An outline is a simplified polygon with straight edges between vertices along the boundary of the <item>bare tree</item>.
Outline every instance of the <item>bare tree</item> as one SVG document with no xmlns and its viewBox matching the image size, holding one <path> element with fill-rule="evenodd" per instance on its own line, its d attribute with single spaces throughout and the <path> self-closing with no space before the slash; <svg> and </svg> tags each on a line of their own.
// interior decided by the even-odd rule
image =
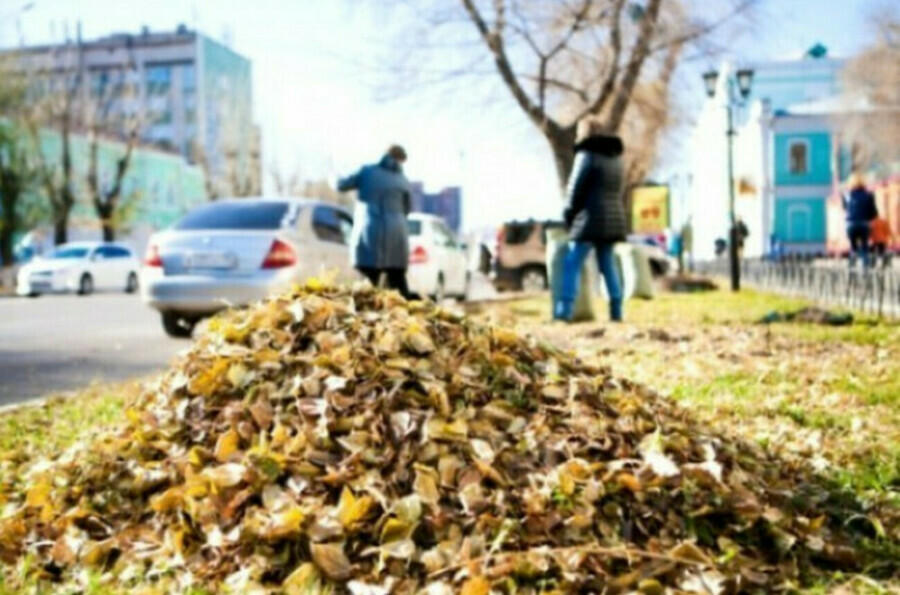
<svg viewBox="0 0 900 595">
<path fill-rule="evenodd" d="M 276 193 L 281 196 L 293 196 L 318 199 L 345 207 L 351 207 L 354 202 L 353 193 L 341 193 L 330 183 L 324 179 L 303 179 L 298 167 L 290 176 L 285 176 L 277 164 L 271 163 L 269 170 Z"/>
<path fill-rule="evenodd" d="M 873 14 L 871 20 L 874 42 L 849 61 L 842 74 L 844 93 L 844 108 L 837 117 L 836 121 L 843 143 L 849 146 L 853 169 L 860 169 L 877 165 L 900 165 L 900 59 L 900 8 L 893 4 L 886 4 Z"/>
<path fill-rule="evenodd" d="M 135 148 L 139 140 L 140 124 L 139 110 L 132 104 L 139 94 L 135 65 L 131 62 L 117 72 L 112 73 L 116 80 L 110 81 L 106 78 L 111 74 L 105 72 L 97 89 L 90 88 L 82 95 L 87 97 L 85 119 L 88 133 L 89 157 L 86 181 L 93 205 L 100 221 L 103 241 L 114 241 L 123 183 Z M 122 140 L 125 146 L 121 155 L 116 160 L 111 179 L 106 185 L 101 182 L 99 172 L 100 166 L 98 157 L 100 141 L 103 137 L 115 140 Z"/>
<path fill-rule="evenodd" d="M 4 59 L 0 64 L 0 136 L 0 259 L 4 267 L 10 266 L 14 260 L 13 247 L 14 234 L 23 228 L 21 200 L 34 182 L 36 177 L 28 144 L 25 128 L 25 116 L 27 112 L 27 100 L 25 78 L 12 70 Z"/>
<path fill-rule="evenodd" d="M 575 128 L 578 120 L 588 115 L 601 116 L 610 134 L 621 132 L 627 116 L 641 117 L 642 110 L 629 110 L 639 89 L 670 82 L 683 48 L 690 44 L 701 44 L 723 25 L 755 4 L 757 0 L 725 0 L 690 4 L 690 11 L 685 0 L 478 0 L 460 0 L 462 15 L 450 7 L 449 0 L 442 0 L 427 17 L 431 25 L 430 38 L 435 38 L 438 27 L 450 27 L 457 42 L 442 47 L 449 47 L 443 55 L 448 59 L 462 55 L 466 57 L 462 64 L 458 58 L 446 73 L 455 77 L 475 73 L 481 74 L 478 60 L 468 60 L 473 54 L 471 46 L 459 41 L 463 21 L 477 34 L 481 54 L 489 57 L 494 72 L 520 109 L 549 142 L 560 187 L 564 187 L 574 159 Z M 664 102 L 668 100 L 668 92 L 644 94 Z M 420 0 L 412 10 L 425 13 Z M 714 17 L 701 18 L 700 13 Z"/>
<path fill-rule="evenodd" d="M 192 143 L 191 148 L 191 157 L 193 161 L 199 165 L 203 173 L 205 193 L 209 201 L 215 201 L 221 196 L 219 190 L 218 185 L 214 179 L 212 170 L 207 152 L 201 140 L 196 138 Z"/>
<path fill-rule="evenodd" d="M 71 136 L 78 125 L 77 96 L 81 83 L 82 70 L 78 61 L 78 53 L 68 43 L 60 55 L 56 51 L 49 57 L 51 62 L 60 59 L 61 69 L 52 64 L 44 65 L 27 65 L 25 76 L 30 77 L 29 98 L 32 107 L 26 124 L 32 139 L 40 183 L 50 204 L 54 229 L 54 241 L 57 245 L 67 242 L 69 218 L 76 200 L 73 178 Z M 42 148 L 41 131 L 44 126 L 58 132 L 60 139 L 60 156 L 58 161 L 47 159 Z"/>
<path fill-rule="evenodd" d="M 269 167 L 269 171 L 277 196 L 302 196 L 303 190 L 299 169 L 297 169 L 289 176 L 285 176 L 277 163 L 273 162 Z"/>
</svg>

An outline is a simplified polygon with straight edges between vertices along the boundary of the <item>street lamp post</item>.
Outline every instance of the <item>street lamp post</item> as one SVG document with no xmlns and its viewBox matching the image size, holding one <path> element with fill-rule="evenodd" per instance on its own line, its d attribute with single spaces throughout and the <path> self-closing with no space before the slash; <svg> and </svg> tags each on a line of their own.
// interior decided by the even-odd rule
<svg viewBox="0 0 900 595">
<path fill-rule="evenodd" d="M 735 133 L 734 124 L 734 112 L 749 95 L 754 72 L 749 69 L 740 69 L 733 75 L 729 74 L 725 82 L 727 122 L 728 179 L 730 228 L 729 233 L 729 253 L 731 284 L 732 290 L 736 292 L 740 290 L 740 263 L 738 247 L 739 237 L 736 218 L 733 146 Z M 707 94 L 710 98 L 715 96 L 719 74 L 715 71 L 707 71 L 703 76 Z"/>
</svg>

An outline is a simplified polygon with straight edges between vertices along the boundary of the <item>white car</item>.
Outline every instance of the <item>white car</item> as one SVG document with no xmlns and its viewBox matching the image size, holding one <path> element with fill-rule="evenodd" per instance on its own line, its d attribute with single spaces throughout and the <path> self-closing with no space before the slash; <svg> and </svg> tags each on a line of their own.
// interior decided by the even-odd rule
<svg viewBox="0 0 900 595">
<path fill-rule="evenodd" d="M 410 256 L 407 280 L 411 292 L 424 296 L 429 296 L 436 301 L 440 301 L 447 297 L 466 299 L 470 278 L 467 247 L 458 241 L 452 232 L 441 218 L 433 215 L 412 212 L 408 217 Z"/>
<path fill-rule="evenodd" d="M 76 292 L 80 295 L 88 295 L 98 290 L 117 290 L 132 293 L 137 290 L 139 263 L 131 249 L 124 244 L 97 242 L 80 242 L 62 244 L 46 257 L 37 257 L 19 269 L 17 280 L 17 291 L 19 295 L 33 297 L 47 293 Z"/>
<path fill-rule="evenodd" d="M 162 325 L 167 334 L 174 337 L 190 337 L 194 327 L 202 318 L 232 305 L 244 305 L 288 289 L 294 284 L 313 276 L 336 273 L 338 281 L 350 281 L 358 278 L 351 265 L 348 245 L 353 222 L 349 213 L 335 205 L 313 200 L 286 198 L 245 198 L 222 200 L 196 207 L 170 229 L 156 234 L 150 239 L 141 274 L 142 298 L 147 304 L 160 312 Z"/>
</svg>

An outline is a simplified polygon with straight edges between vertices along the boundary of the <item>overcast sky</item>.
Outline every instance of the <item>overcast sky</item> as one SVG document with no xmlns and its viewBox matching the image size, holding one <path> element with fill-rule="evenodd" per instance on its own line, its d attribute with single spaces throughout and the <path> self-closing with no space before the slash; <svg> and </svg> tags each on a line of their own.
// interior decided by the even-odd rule
<svg viewBox="0 0 900 595">
<path fill-rule="evenodd" d="M 61 42 L 67 27 L 72 37 L 79 20 L 86 40 L 116 31 L 137 33 L 144 24 L 155 30 L 174 29 L 181 22 L 219 40 L 227 39 L 234 49 L 252 59 L 254 72 L 254 114 L 262 129 L 265 170 L 275 163 L 287 175 L 298 169 L 305 178 L 331 177 L 353 171 L 362 163 L 377 159 L 388 143 L 403 142 L 410 154 L 406 173 L 433 191 L 445 185 L 462 185 L 464 197 L 464 227 L 471 228 L 512 218 L 559 216 L 558 192 L 550 153 L 543 139 L 506 96 L 498 92 L 501 100 L 479 105 L 461 84 L 457 94 L 384 100 L 375 85 L 371 66 L 394 38 L 386 36 L 388 12 L 378 8 L 378 2 L 355 0 L 120 0 L 34 0 L 30 10 L 19 12 L 28 0 L 0 0 L 0 45 Z M 753 26 L 733 43 L 733 54 L 744 59 L 775 58 L 798 54 L 819 40 L 836 55 L 849 55 L 867 41 L 866 15 L 883 0 L 764 0 Z M 693 82 L 681 81 L 679 91 L 699 103 L 703 90 L 692 78 L 705 65 L 696 63 L 682 73 Z"/>
</svg>

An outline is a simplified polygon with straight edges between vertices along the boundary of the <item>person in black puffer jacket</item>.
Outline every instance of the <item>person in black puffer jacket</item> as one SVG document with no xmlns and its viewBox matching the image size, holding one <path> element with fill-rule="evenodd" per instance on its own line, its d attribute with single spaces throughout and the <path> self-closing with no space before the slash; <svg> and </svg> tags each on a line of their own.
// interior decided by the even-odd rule
<svg viewBox="0 0 900 595">
<path fill-rule="evenodd" d="M 624 175 L 622 159 L 623 143 L 619 137 L 605 134 L 602 124 L 596 118 L 588 117 L 578 123 L 575 159 L 567 190 L 567 203 L 563 214 L 570 238 L 569 249 L 564 261 L 560 297 L 554 308 L 554 318 L 570 321 L 580 279 L 582 265 L 592 247 L 595 251 L 600 271 L 604 278 L 610 299 L 610 318 L 614 321 L 622 321 L 622 287 L 615 264 L 613 248 L 615 243 L 626 240 L 626 216 L 622 198 Z"/>
</svg>

